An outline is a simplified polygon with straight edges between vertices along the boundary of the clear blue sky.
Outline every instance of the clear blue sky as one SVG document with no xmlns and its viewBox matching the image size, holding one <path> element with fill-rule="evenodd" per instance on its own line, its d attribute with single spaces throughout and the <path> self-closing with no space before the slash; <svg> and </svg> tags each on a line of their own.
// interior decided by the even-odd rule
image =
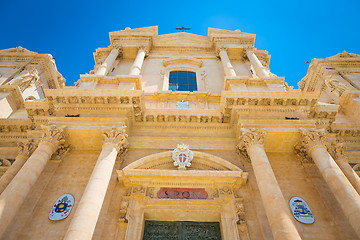
<svg viewBox="0 0 360 240">
<path fill-rule="evenodd" d="M 67 80 L 66 85 L 71 86 L 78 80 L 80 74 L 88 73 L 94 66 L 93 52 L 100 47 L 107 47 L 109 43 L 109 32 L 122 30 L 126 27 L 136 28 L 159 25 L 159 35 L 176 32 L 175 27 L 191 27 L 190 33 L 207 35 L 207 28 L 212 27 L 232 30 L 239 29 L 244 32 L 257 34 L 255 45 L 256 49 L 267 50 L 271 56 L 270 70 L 279 76 L 285 76 L 289 85 L 297 87 L 297 83 L 306 73 L 308 66 L 305 62 L 315 58 L 324 58 L 345 50 L 349 52 L 360 54 L 360 0 L 349 0 L 335 1 L 331 0 L 295 1 L 240 1 L 184 1 L 95 1 L 91 0 L 85 1 L 68 0 L 60 1 L 8 1 L 2 0 L 0 18 L 0 49 L 22 46 L 32 51 L 52 54 L 56 61 L 58 69 Z"/>
</svg>

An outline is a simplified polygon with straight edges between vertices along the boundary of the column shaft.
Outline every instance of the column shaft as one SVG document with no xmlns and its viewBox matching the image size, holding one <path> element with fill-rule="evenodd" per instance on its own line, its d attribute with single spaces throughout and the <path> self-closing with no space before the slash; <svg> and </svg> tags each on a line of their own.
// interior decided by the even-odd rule
<svg viewBox="0 0 360 240">
<path fill-rule="evenodd" d="M 353 186 L 358 193 L 359 195 L 360 193 L 360 178 L 345 159 L 337 159 L 336 162 L 345 175 L 349 181 Z"/>
<path fill-rule="evenodd" d="M 236 76 L 235 70 L 234 69 L 227 54 L 227 53 L 226 49 L 220 49 L 219 55 L 221 59 L 223 65 L 224 71 L 226 76 Z"/>
<path fill-rule="evenodd" d="M 249 50 L 247 52 L 247 56 L 249 59 L 251 63 L 254 67 L 255 71 L 257 75 L 257 76 L 262 77 L 270 77 L 270 75 L 267 69 L 264 67 L 263 66 L 253 51 Z"/>
<path fill-rule="evenodd" d="M 22 167 L 28 158 L 27 156 L 22 155 L 18 155 L 15 160 L 14 162 L 4 174 L 1 178 L 0 181 L 0 193 L 2 193 L 11 181 Z"/>
<path fill-rule="evenodd" d="M 114 63 L 116 59 L 119 54 L 119 49 L 115 47 L 111 50 L 111 51 L 109 55 L 107 57 L 102 65 L 95 71 L 95 75 L 107 75 L 107 74 Z"/>
<path fill-rule="evenodd" d="M 111 143 L 105 143 L 103 147 L 89 181 L 73 218 L 68 229 L 64 239 L 69 240 L 82 240 L 91 239 L 100 213 L 107 189 L 118 152 L 115 145 Z"/>
<path fill-rule="evenodd" d="M 284 198 L 281 191 L 264 150 L 261 146 L 257 145 L 252 145 L 247 148 L 247 152 L 250 157 L 256 179 L 269 223 L 275 240 L 300 240 L 301 238 L 290 216 L 289 207 Z"/>
<path fill-rule="evenodd" d="M 335 197 L 339 203 L 344 213 L 357 234 L 360 238 L 360 197 L 354 188 L 346 178 L 331 156 L 323 146 L 318 145 L 309 150 L 311 156 L 321 173 L 324 179 L 330 188 Z"/>
<path fill-rule="evenodd" d="M 46 164 L 56 150 L 53 144 L 46 142 L 41 142 L 38 147 L 25 163 L 18 173 L 9 184 L 5 189 L 0 196 L 0 236 L 3 234 L 10 223 L 15 216 L 18 210 L 43 170 Z"/>
<path fill-rule="evenodd" d="M 140 75 L 141 70 L 142 66 L 145 56 L 145 49 L 143 48 L 139 48 L 138 52 L 133 64 L 130 69 L 129 75 Z"/>
</svg>

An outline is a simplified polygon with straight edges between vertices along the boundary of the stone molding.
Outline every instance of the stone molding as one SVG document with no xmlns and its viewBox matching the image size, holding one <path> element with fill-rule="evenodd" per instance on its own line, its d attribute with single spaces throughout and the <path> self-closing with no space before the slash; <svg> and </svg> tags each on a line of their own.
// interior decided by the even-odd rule
<svg viewBox="0 0 360 240">
<path fill-rule="evenodd" d="M 104 145 L 107 144 L 113 144 L 116 148 L 119 153 L 120 154 L 121 154 L 125 153 L 127 149 L 129 144 L 127 139 L 128 135 L 126 133 L 126 127 L 124 123 L 122 126 L 116 127 L 112 127 L 108 129 L 103 130 L 104 141 Z"/>
<path fill-rule="evenodd" d="M 35 150 L 38 143 L 37 143 L 32 139 L 27 139 L 23 141 L 19 141 L 17 144 L 19 152 L 18 155 L 19 156 L 29 157 Z"/>
<path fill-rule="evenodd" d="M 60 127 L 54 125 L 44 126 L 46 125 L 41 125 L 41 127 L 43 130 L 44 131 L 41 142 L 46 142 L 51 144 L 56 149 L 60 146 L 58 145 L 65 143 L 65 139 L 64 126 Z"/>
</svg>

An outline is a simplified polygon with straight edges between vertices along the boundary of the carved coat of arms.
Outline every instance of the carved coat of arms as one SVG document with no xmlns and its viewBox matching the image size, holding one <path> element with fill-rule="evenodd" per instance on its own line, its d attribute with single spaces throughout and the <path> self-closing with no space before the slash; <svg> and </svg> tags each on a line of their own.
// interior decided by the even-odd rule
<svg viewBox="0 0 360 240">
<path fill-rule="evenodd" d="M 174 149 L 172 153 L 172 157 L 174 161 L 174 166 L 178 166 L 178 169 L 183 170 L 187 169 L 186 168 L 186 167 L 190 167 L 192 159 L 193 159 L 193 153 L 190 149 L 189 151 L 189 145 L 182 144 L 178 144 L 177 146 L 178 147 Z"/>
<path fill-rule="evenodd" d="M 70 213 L 74 204 L 74 197 L 70 194 L 64 194 L 57 199 L 51 210 L 49 215 L 49 219 L 55 221 L 61 220 L 66 218 Z"/>
</svg>

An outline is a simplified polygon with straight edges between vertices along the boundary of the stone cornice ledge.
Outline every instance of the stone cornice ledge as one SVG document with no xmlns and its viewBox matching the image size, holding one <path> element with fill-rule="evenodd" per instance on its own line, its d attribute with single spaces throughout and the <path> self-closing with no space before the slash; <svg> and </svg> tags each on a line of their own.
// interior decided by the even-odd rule
<svg viewBox="0 0 360 240">
<path fill-rule="evenodd" d="M 140 90 L 142 89 L 141 84 L 141 75 L 127 75 L 107 76 L 90 74 L 86 74 L 84 75 L 80 75 L 80 79 L 81 83 L 87 83 L 106 84 L 111 84 L 130 83 L 135 83 L 135 90 Z"/>
</svg>

